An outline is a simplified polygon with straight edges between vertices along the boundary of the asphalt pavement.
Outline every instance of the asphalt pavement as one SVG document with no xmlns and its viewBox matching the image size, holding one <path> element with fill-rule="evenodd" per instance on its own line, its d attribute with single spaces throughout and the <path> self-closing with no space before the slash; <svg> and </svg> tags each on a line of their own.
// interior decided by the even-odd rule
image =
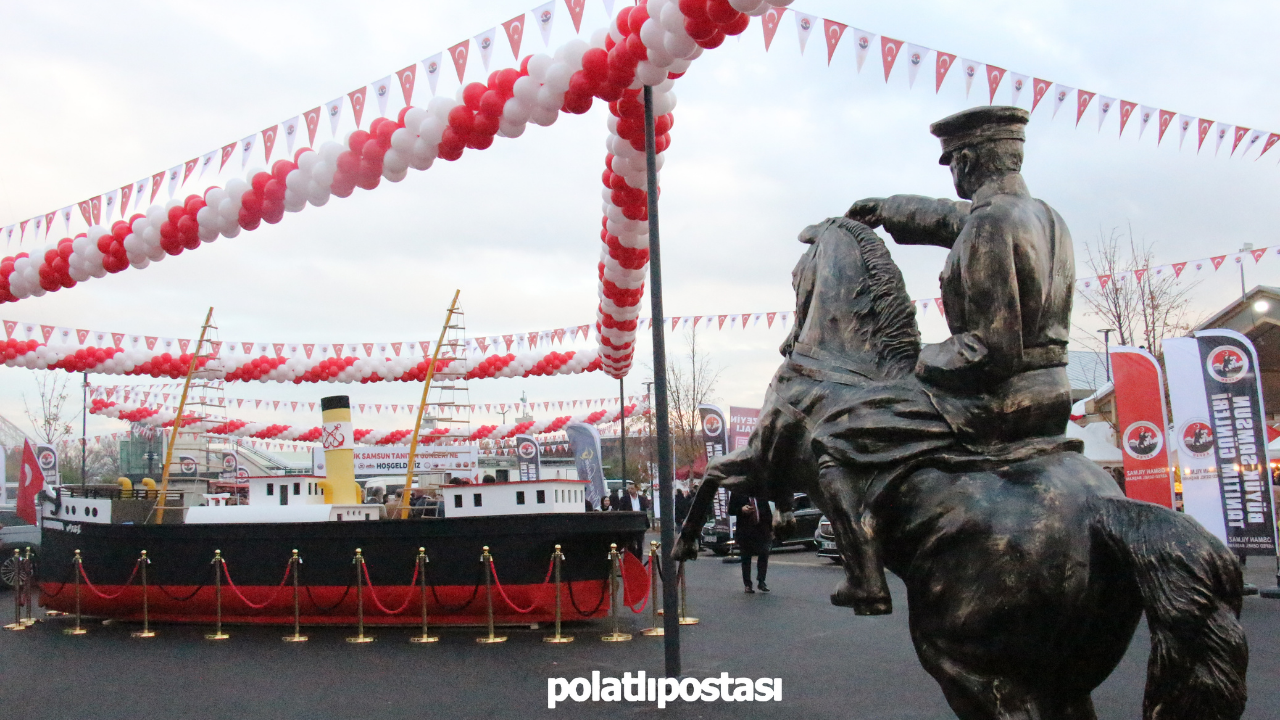
<svg viewBox="0 0 1280 720">
<path fill-rule="evenodd" d="M 443 629 L 437 645 L 411 645 L 407 629 L 373 629 L 377 642 L 359 646 L 345 643 L 353 628 L 309 628 L 307 644 L 282 643 L 283 628 L 229 627 L 230 639 L 217 644 L 204 639 L 207 627 L 164 625 L 148 640 L 130 638 L 133 625 L 90 623 L 88 636 L 68 637 L 59 632 L 70 621 L 51 618 L 24 632 L 0 632 L 0 714 L 12 718 L 178 719 L 475 718 L 494 720 L 537 718 L 760 718 L 938 720 L 953 718 L 936 684 L 918 665 L 908 636 L 903 585 L 891 577 L 896 612 L 888 617 L 862 618 L 828 603 L 827 596 L 838 579 L 838 568 L 810 552 L 788 551 L 773 555 L 768 579 L 773 593 L 744 595 L 737 566 L 707 555 L 687 566 L 690 612 L 703 622 L 680 633 L 686 677 L 782 678 L 782 700 L 775 702 L 678 702 L 660 710 L 655 703 L 562 702 L 554 711 L 547 708 L 548 678 L 607 677 L 639 672 L 662 675 L 662 639 L 637 636 L 627 643 L 601 643 L 608 623 L 576 624 L 567 630 L 577 641 L 557 646 L 541 642 L 550 629 L 507 628 L 508 643 L 478 645 L 479 628 Z M 1280 717 L 1280 601 L 1246 597 L 1242 616 L 1251 645 L 1249 720 Z M 1118 670 L 1093 694 L 1100 719 L 1139 719 L 1149 642 L 1143 625 Z M 1274 565 L 1254 560 L 1248 578 L 1261 586 L 1274 586 Z M 634 631 L 646 626 L 649 618 L 626 612 L 625 625 Z M 0 620 L 12 609 L 12 594 L 0 592 Z"/>
</svg>

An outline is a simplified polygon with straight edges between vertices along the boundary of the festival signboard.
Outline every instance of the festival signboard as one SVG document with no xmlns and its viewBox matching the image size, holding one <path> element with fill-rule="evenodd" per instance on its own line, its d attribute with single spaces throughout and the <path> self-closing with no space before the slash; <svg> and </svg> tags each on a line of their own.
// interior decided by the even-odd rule
<svg viewBox="0 0 1280 720">
<path fill-rule="evenodd" d="M 38 465 L 44 477 L 45 485 L 60 485 L 59 458 L 58 450 L 51 444 L 36 444 L 35 449 L 35 454 Z"/>
<path fill-rule="evenodd" d="M 730 406 L 729 434 L 729 444 L 728 451 L 731 452 L 747 446 L 751 434 L 758 423 L 760 412 L 759 408 L 746 408 Z"/>
<path fill-rule="evenodd" d="M 702 404 L 698 406 L 701 434 L 708 462 L 728 453 L 729 429 L 722 409 L 713 404 Z M 735 519 L 728 513 L 728 491 L 722 488 L 716 494 L 713 504 L 713 512 L 715 527 L 723 531 L 732 531 Z"/>
<path fill-rule="evenodd" d="M 1120 443 L 1123 456 L 1126 495 L 1131 498 L 1154 503 L 1172 509 L 1174 505 L 1173 474 L 1166 441 L 1167 415 L 1163 390 L 1164 385 L 1161 370 L 1156 358 L 1144 349 L 1122 346 L 1112 346 L 1110 359 L 1114 384 Z"/>
<path fill-rule="evenodd" d="M 520 481 L 535 481 L 540 480 L 540 448 L 536 439 L 528 435 L 517 435 L 515 439 L 516 455 L 518 466 L 518 476 Z"/>
<path fill-rule="evenodd" d="M 1163 343 L 1182 480 L 1184 510 L 1236 552 L 1246 555 L 1267 555 L 1276 554 L 1276 531 L 1259 365 L 1255 349 L 1248 338 L 1231 330 L 1216 329 L 1196 332 L 1192 337 L 1167 339 Z"/>
<path fill-rule="evenodd" d="M 236 450 L 225 450 L 222 456 L 222 467 L 219 475 L 222 480 L 233 480 L 239 476 L 240 467 L 238 453 Z"/>
<path fill-rule="evenodd" d="M 578 478 L 587 481 L 585 491 L 586 499 L 596 510 L 600 508 L 601 500 L 607 493 L 601 458 L 600 436 L 597 428 L 591 424 L 576 422 L 571 422 L 564 426 L 564 431 L 568 437 L 575 460 Z"/>
<path fill-rule="evenodd" d="M 448 473 L 455 478 L 464 478 L 474 481 L 478 473 L 478 448 L 474 446 L 441 446 L 419 445 L 415 457 L 414 473 Z M 409 449 L 407 445 L 390 446 L 363 446 L 353 448 L 354 471 L 357 476 L 404 474 L 407 470 Z M 316 446 L 313 450 L 313 475 L 326 476 L 325 468 L 324 449 Z"/>
</svg>

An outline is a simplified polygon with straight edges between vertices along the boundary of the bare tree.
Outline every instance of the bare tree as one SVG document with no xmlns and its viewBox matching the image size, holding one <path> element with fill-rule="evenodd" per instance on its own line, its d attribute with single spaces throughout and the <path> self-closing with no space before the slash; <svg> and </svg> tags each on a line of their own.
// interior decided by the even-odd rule
<svg viewBox="0 0 1280 720">
<path fill-rule="evenodd" d="M 1154 252 L 1151 242 L 1135 239 L 1131 226 L 1125 234 L 1115 227 L 1106 236 L 1100 232 L 1097 242 L 1086 245 L 1086 266 L 1100 279 L 1096 286 L 1084 289 L 1080 294 L 1089 314 L 1097 317 L 1116 331 L 1115 342 L 1122 345 L 1146 347 L 1156 357 L 1162 357 L 1161 342 L 1164 338 L 1187 333 L 1194 324 L 1190 307 L 1190 294 L 1199 281 L 1183 281 L 1169 268 L 1153 268 Z"/>
<path fill-rule="evenodd" d="M 688 351 L 683 362 L 672 362 L 667 366 L 669 422 L 676 468 L 691 464 L 706 451 L 700 440 L 699 431 L 698 406 L 714 399 L 714 394 L 721 370 L 714 367 L 707 356 L 699 351 L 697 340 L 697 331 L 695 326 L 687 333 Z"/>
<path fill-rule="evenodd" d="M 68 406 L 70 396 L 68 390 L 70 374 L 48 371 L 37 371 L 35 378 L 37 390 L 36 406 L 32 406 L 25 393 L 23 394 L 24 412 L 34 431 L 35 436 L 39 442 L 57 446 L 63 441 L 71 438 L 74 432 L 71 422 L 79 414 L 74 411 L 74 406 Z"/>
</svg>

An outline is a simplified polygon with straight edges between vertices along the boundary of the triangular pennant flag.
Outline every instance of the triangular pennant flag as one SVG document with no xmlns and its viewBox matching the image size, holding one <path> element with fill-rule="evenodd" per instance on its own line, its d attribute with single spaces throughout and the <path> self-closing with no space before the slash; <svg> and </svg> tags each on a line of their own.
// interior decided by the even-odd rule
<svg viewBox="0 0 1280 720">
<path fill-rule="evenodd" d="M 240 142 L 242 161 L 242 171 L 246 168 L 249 157 L 255 144 L 256 139 L 256 135 L 251 135 L 242 139 Z"/>
<path fill-rule="evenodd" d="M 64 221 L 64 230 L 69 236 L 69 224 L 72 212 L 72 206 L 68 206 L 59 211 L 59 213 Z M 148 179 L 144 179 L 137 184 L 144 192 Z M 141 195 L 141 191 L 135 191 L 135 206 Z M 9 232 L 11 235 L 12 226 L 10 226 Z"/>
<path fill-rule="evenodd" d="M 1246 150 L 1242 152 L 1242 157 L 1263 137 L 1267 135 L 1267 132 L 1262 130 L 1255 129 L 1250 132 Z"/>
<path fill-rule="evenodd" d="M 1250 251 L 1255 261 L 1255 264 L 1259 262 L 1265 254 L 1268 248 L 1261 248 L 1259 249 L 1255 249 Z M 81 342 L 83 343 L 83 339 Z"/>
<path fill-rule="evenodd" d="M 254 347 L 254 343 L 249 342 L 241 343 L 242 349 L 244 354 L 247 355 L 251 353 Z"/>
<path fill-rule="evenodd" d="M 427 78 L 430 90 L 435 97 L 441 64 L 442 57 L 442 53 L 436 53 L 436 54 L 422 60 L 422 65 Z"/>
<path fill-rule="evenodd" d="M 265 162 L 269 165 L 271 156 L 275 143 L 279 125 L 274 125 L 261 131 L 263 142 L 264 156 Z"/>
<path fill-rule="evenodd" d="M 1099 96 L 1098 115 L 1098 127 L 1099 131 L 1108 114 L 1115 102 L 1115 98 L 1103 96 Z"/>
<path fill-rule="evenodd" d="M 183 169 L 183 165 L 176 165 L 168 171 L 168 192 L 171 199 L 174 197 L 179 185 L 179 177 Z"/>
<path fill-rule="evenodd" d="M 1214 121 L 1202 118 L 1198 120 L 1198 125 L 1197 129 L 1198 139 L 1197 154 L 1202 147 L 1204 140 L 1208 136 Z"/>
<path fill-rule="evenodd" d="M 386 118 L 386 108 L 392 86 L 392 76 L 390 75 L 376 81 L 370 86 L 372 89 L 378 104 L 380 116 Z"/>
<path fill-rule="evenodd" d="M 403 343 L 397 342 L 390 343 L 396 356 L 399 356 Z"/>
<path fill-rule="evenodd" d="M 476 46 L 479 51 L 482 62 L 486 73 L 488 72 L 490 59 L 496 36 L 496 27 L 487 30 L 473 37 Z"/>
<path fill-rule="evenodd" d="M 344 97 L 340 97 L 325 103 L 325 111 L 331 122 L 331 135 L 336 138 L 338 123 L 339 125 Z"/>
<path fill-rule="evenodd" d="M 549 0 L 548 2 L 536 7 L 532 10 L 532 14 L 540 29 L 544 42 L 544 46 L 549 47 L 550 35 L 554 21 L 555 9 L 555 4 L 554 0 Z"/>
<path fill-rule="evenodd" d="M 874 34 L 853 27 L 855 39 L 857 67 L 857 71 L 860 72 L 871 47 L 877 36 Z"/>
<path fill-rule="evenodd" d="M 202 178 L 205 173 L 219 153 L 215 150 L 203 155 L 200 159 L 200 173 L 198 178 Z M 122 213 L 127 206 L 128 201 L 126 197 L 121 205 Z"/>
<path fill-rule="evenodd" d="M 817 18 L 797 11 L 793 11 L 796 21 L 801 56 L 803 54 L 809 37 L 814 24 Z"/>
<path fill-rule="evenodd" d="M 1181 113 L 1178 118 L 1180 137 L 1179 150 L 1183 147 L 1185 140 L 1185 136 L 1194 123 L 1196 118 L 1182 114 Z"/>
<path fill-rule="evenodd" d="M 1039 103 L 1048 92 L 1052 82 L 1041 78 L 1033 78 L 1033 95 L 1032 111 L 1033 113 Z"/>
<path fill-rule="evenodd" d="M 292 159 L 294 145 L 297 138 L 299 126 L 299 117 L 296 116 L 280 123 L 280 131 L 286 139 L 288 157 L 286 159 Z"/>
<path fill-rule="evenodd" d="M 164 180 L 165 172 L 161 171 L 151 176 L 150 180 L 151 188 L 150 197 L 148 202 L 154 204 L 156 196 L 160 189 L 161 184 Z"/>
<path fill-rule="evenodd" d="M 835 50 L 840 41 L 843 34 L 847 28 L 847 25 L 824 18 L 824 29 L 828 51 L 828 65 L 830 65 Z"/>
<path fill-rule="evenodd" d="M 219 168 L 219 172 L 221 172 L 232 155 L 236 147 L 238 146 L 238 142 L 234 142 L 222 147 L 221 151 L 221 160 Z"/>
<path fill-rule="evenodd" d="M 989 104 L 993 104 L 996 91 L 1003 79 L 1006 70 L 997 66 L 988 64 L 986 67 L 986 74 L 989 86 Z"/>
<path fill-rule="evenodd" d="M 1158 115 L 1158 108 L 1143 105 L 1139 107 L 1139 137 L 1140 141 L 1149 123 Z"/>
<path fill-rule="evenodd" d="M 956 59 L 956 55 L 939 51 L 935 52 L 935 93 L 940 92 L 940 87 Z"/>
<path fill-rule="evenodd" d="M 186 182 L 199 163 L 199 158 L 197 157 L 185 162 L 183 165 L 183 170 L 181 184 L 180 186 L 185 186 Z"/>
<path fill-rule="evenodd" d="M 766 312 L 767 323 L 767 327 L 771 328 L 774 321 L 778 313 L 774 312 Z"/>
<path fill-rule="evenodd" d="M 503 23 L 502 26 L 508 38 L 510 47 L 514 58 L 519 59 L 519 51 L 524 32 L 525 16 L 523 12 L 521 14 Z"/>
<path fill-rule="evenodd" d="M 1218 122 L 1214 133 L 1216 138 L 1215 155 L 1219 152 L 1223 142 L 1232 129 L 1231 125 L 1226 123 Z"/>
<path fill-rule="evenodd" d="M 919 68 L 924 64 L 924 60 L 927 56 L 930 50 L 929 48 L 908 43 L 908 66 L 909 88 L 913 88 L 914 84 Z"/>
<path fill-rule="evenodd" d="M 1147 272 L 1147 269 L 1138 269 L 1134 271 L 1135 279 L 1140 283 Z"/>
<path fill-rule="evenodd" d="M 1175 278 L 1180 277 L 1181 273 L 1186 266 L 1188 262 L 1179 262 L 1172 264 L 1175 274 Z"/>
<path fill-rule="evenodd" d="M 1119 135 L 1122 136 L 1126 125 L 1128 121 L 1137 107 L 1137 103 L 1121 100 L 1120 103 L 1120 126 Z"/>
<path fill-rule="evenodd" d="M 86 226 L 91 226 L 93 225 L 91 213 L 91 200 L 86 200 L 78 203 L 78 207 Z M 23 232 L 25 232 L 25 220 L 22 226 Z"/>
<path fill-rule="evenodd" d="M 282 343 L 273 343 L 272 347 L 277 358 L 278 358 L 283 356 L 284 344 Z"/>
<path fill-rule="evenodd" d="M 451 47 L 449 51 L 455 67 L 460 84 L 463 80 L 469 51 L 469 40 L 458 43 Z"/>
<path fill-rule="evenodd" d="M 961 63 L 966 85 L 966 100 L 969 96 L 974 79 L 981 73 L 980 68 L 982 64 L 962 58 Z"/>
<path fill-rule="evenodd" d="M 1172 125 L 1175 115 L 1173 111 L 1162 110 L 1159 111 L 1159 130 L 1157 144 L 1159 145 L 1167 129 Z"/>
<path fill-rule="evenodd" d="M 1096 93 L 1083 90 L 1077 90 L 1077 118 L 1076 125 L 1078 126 L 1079 122 L 1092 99 L 1095 97 Z"/>
<path fill-rule="evenodd" d="M 356 128 L 359 129 L 362 121 L 362 117 L 365 106 L 365 101 L 368 88 L 364 85 L 346 94 L 352 106 Z"/>
<path fill-rule="evenodd" d="M 1249 133 L 1251 129 L 1246 127 L 1236 126 L 1234 134 L 1234 139 L 1230 156 L 1233 157 L 1236 150 L 1245 136 Z"/>
<path fill-rule="evenodd" d="M 1263 149 L 1261 150 L 1257 159 L 1266 153 L 1271 147 L 1275 145 L 1277 141 L 1280 141 L 1280 134 L 1274 133 L 1270 133 L 1266 141 L 1265 141 Z"/>
<path fill-rule="evenodd" d="M 302 117 L 307 129 L 308 135 L 309 147 L 314 148 L 315 138 L 322 109 L 321 107 L 316 107 L 304 113 Z"/>
<path fill-rule="evenodd" d="M 103 200 L 105 212 L 105 218 L 106 222 L 110 222 L 117 204 L 119 191 L 113 190 L 104 195 Z M 37 219 L 37 232 L 40 228 L 40 219 Z M 123 218 L 123 210 L 122 215 Z"/>
<path fill-rule="evenodd" d="M 307 358 L 310 359 L 312 355 L 315 345 L 314 343 L 304 343 L 303 346 L 304 352 Z"/>
<path fill-rule="evenodd" d="M 565 4 L 571 16 L 576 33 L 580 32 L 580 27 L 585 7 L 585 0 L 565 0 Z"/>
<path fill-rule="evenodd" d="M 1066 101 L 1069 95 L 1075 91 L 1075 89 L 1058 83 L 1054 97 L 1054 109 L 1052 117 L 1056 118 L 1056 115 L 1060 108 Z"/>
<path fill-rule="evenodd" d="M 1022 92 L 1030 78 L 1022 74 L 1011 72 L 1009 74 L 1011 81 L 1011 104 L 1016 106 Z"/>
<path fill-rule="evenodd" d="M 765 48 L 767 53 L 776 33 L 782 17 L 786 10 L 786 7 L 774 7 L 770 6 L 766 11 L 762 17 L 762 28 Z"/>
<path fill-rule="evenodd" d="M 404 102 L 406 107 L 412 106 L 412 98 L 415 85 L 417 62 L 407 67 L 400 70 L 395 73 L 400 85 Z"/>
<path fill-rule="evenodd" d="M 881 52 L 884 69 L 885 82 L 887 82 L 902 45 L 903 41 L 893 39 L 886 36 L 881 36 Z"/>
<path fill-rule="evenodd" d="M 44 216 L 45 226 L 45 237 L 46 241 L 52 224 L 57 214 L 56 211 L 48 213 Z M 121 216 L 123 219 L 125 211 L 127 208 L 127 197 L 123 204 L 121 204 Z M 116 193 L 116 191 L 112 191 L 112 195 Z M 127 186 L 127 187 L 131 188 L 131 186 Z"/>
</svg>

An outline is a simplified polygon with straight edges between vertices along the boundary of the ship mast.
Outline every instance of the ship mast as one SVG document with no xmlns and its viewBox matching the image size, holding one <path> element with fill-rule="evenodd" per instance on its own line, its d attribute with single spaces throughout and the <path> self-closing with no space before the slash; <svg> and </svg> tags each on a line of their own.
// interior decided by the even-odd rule
<svg viewBox="0 0 1280 720">
<path fill-rule="evenodd" d="M 207 333 L 211 326 L 213 307 L 210 307 L 200 333 L 199 339 L 193 353 L 180 398 L 171 436 L 166 452 L 166 456 L 162 473 L 162 480 L 155 510 L 155 520 L 157 524 L 162 524 L 163 520 L 173 452 L 179 436 L 185 407 L 191 382 L 197 368 L 201 350 L 204 344 Z"/>
<path fill-rule="evenodd" d="M 418 407 L 408 455 L 405 489 L 401 500 L 400 519 L 409 518 L 411 500 L 415 477 L 416 454 L 423 415 L 427 405 L 431 384 L 433 380 L 436 366 L 447 332 L 452 325 L 453 316 L 463 314 L 458 308 L 460 289 L 455 291 L 453 300 L 447 312 L 446 318 L 426 372 L 425 381 L 421 401 Z"/>
</svg>

